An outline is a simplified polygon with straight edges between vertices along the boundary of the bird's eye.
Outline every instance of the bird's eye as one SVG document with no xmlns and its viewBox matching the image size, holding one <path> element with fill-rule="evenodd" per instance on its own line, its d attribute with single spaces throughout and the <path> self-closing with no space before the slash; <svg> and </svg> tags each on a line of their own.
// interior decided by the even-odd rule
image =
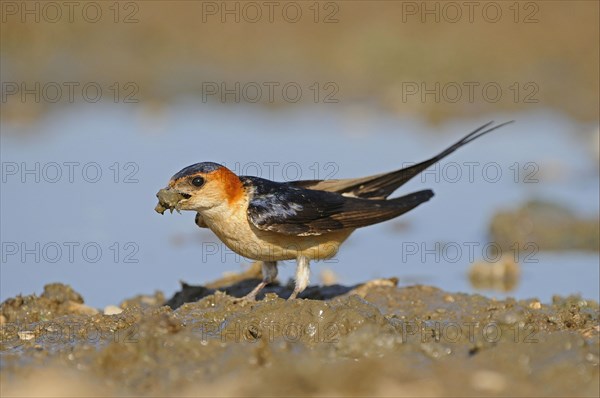
<svg viewBox="0 0 600 398">
<path fill-rule="evenodd" d="M 192 185 L 193 185 L 197 187 L 201 187 L 204 183 L 205 182 L 204 178 L 200 177 L 196 177 L 191 180 Z"/>
</svg>

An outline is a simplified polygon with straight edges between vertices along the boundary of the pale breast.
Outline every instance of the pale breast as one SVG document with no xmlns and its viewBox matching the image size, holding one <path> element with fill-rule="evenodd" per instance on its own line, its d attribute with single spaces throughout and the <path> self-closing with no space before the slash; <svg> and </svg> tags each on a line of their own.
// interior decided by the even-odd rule
<svg viewBox="0 0 600 398">
<path fill-rule="evenodd" d="M 249 222 L 246 211 L 247 203 L 241 203 L 234 208 L 211 209 L 201 214 L 206 224 L 229 249 L 244 257 L 256 260 L 267 261 L 277 261 L 295 259 L 301 254 L 310 259 L 318 260 L 330 258 L 336 254 L 342 244 L 354 230 L 343 230 L 315 236 L 292 236 L 258 229 Z"/>
</svg>

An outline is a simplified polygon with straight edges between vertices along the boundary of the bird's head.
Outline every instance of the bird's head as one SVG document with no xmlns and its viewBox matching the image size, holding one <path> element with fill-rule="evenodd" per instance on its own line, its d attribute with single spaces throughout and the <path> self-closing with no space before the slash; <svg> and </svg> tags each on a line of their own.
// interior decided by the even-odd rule
<svg viewBox="0 0 600 398">
<path fill-rule="evenodd" d="M 202 211 L 210 209 L 223 204 L 231 205 L 238 201 L 243 195 L 244 191 L 242 183 L 238 176 L 228 169 L 220 164 L 209 162 L 203 162 L 186 167 L 174 175 L 170 180 L 166 191 L 169 191 L 179 196 L 173 207 L 178 210 L 187 210 Z"/>
</svg>

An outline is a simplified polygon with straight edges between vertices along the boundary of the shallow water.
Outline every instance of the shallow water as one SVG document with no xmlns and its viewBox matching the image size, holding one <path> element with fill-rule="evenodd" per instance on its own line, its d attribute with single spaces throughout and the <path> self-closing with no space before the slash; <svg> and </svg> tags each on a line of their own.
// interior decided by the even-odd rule
<svg viewBox="0 0 600 398">
<path fill-rule="evenodd" d="M 402 218 L 355 232 L 335 259 L 313 264 L 313 283 L 325 267 L 337 274 L 341 283 L 351 284 L 377 277 L 399 276 L 401 285 L 428 283 L 448 291 L 477 292 L 468 284 L 468 264 L 485 256 L 488 246 L 487 225 L 497 209 L 513 208 L 532 198 L 544 198 L 567 206 L 583 216 L 597 217 L 599 204 L 598 162 L 591 138 L 597 126 L 582 125 L 555 113 L 490 115 L 477 120 L 458 120 L 435 126 L 355 107 L 307 108 L 271 110 L 259 107 L 213 107 L 187 100 L 167 107 L 120 107 L 98 104 L 60 109 L 25 127 L 1 122 L 2 185 L 1 200 L 2 261 L 0 271 L 0 299 L 41 290 L 42 285 L 55 281 L 68 283 L 85 296 L 89 305 L 101 307 L 137 294 L 161 290 L 168 296 L 178 288 L 179 280 L 199 285 L 228 271 L 238 271 L 250 262 L 226 250 L 212 234 L 193 225 L 194 213 L 156 215 L 156 193 L 175 172 L 192 163 L 209 160 L 223 163 L 236 171 L 277 180 L 354 177 L 386 171 L 429 158 L 487 120 L 518 122 L 471 144 L 442 161 L 441 166 L 408 183 L 396 195 L 431 187 L 437 196 Z M 537 297 L 548 303 L 553 294 L 578 294 L 598 299 L 599 259 L 597 252 L 538 252 L 523 263 L 523 274 L 517 289 L 507 293 L 484 291 L 487 296 Z M 288 262 L 280 271 L 282 281 L 293 275 L 294 264 Z M 447 245 L 436 251 L 436 242 Z"/>
</svg>

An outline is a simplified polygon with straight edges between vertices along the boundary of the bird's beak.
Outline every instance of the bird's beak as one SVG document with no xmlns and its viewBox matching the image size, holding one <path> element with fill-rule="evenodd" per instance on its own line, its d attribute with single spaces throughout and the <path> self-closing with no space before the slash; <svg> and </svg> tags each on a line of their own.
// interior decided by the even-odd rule
<svg viewBox="0 0 600 398">
<path fill-rule="evenodd" d="M 164 211 L 168 209 L 172 213 L 174 209 L 180 212 L 181 202 L 189 199 L 189 195 L 180 193 L 170 187 L 160 189 L 156 195 L 159 201 L 156 207 L 155 206 L 155 211 L 161 214 L 164 214 Z"/>
</svg>

